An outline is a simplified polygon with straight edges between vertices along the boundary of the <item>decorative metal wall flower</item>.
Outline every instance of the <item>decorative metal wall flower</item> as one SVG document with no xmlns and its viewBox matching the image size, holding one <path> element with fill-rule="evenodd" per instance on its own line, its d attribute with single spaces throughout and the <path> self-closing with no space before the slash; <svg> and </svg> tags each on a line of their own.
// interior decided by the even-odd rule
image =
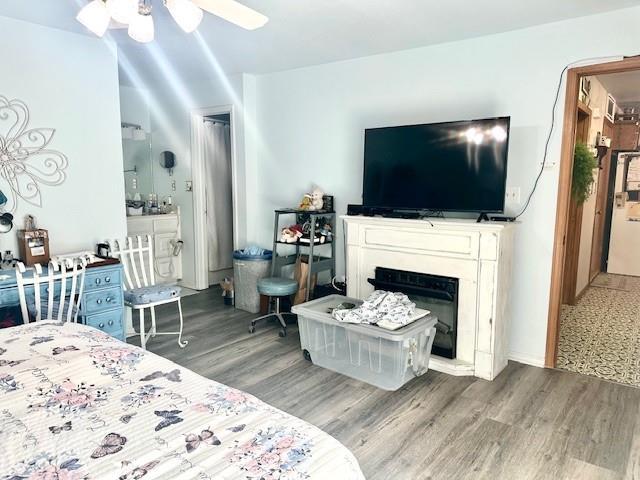
<svg viewBox="0 0 640 480">
<path fill-rule="evenodd" d="M 25 103 L 17 99 L 9 100 L 0 94 L 0 187 L 10 198 L 4 210 L 12 212 L 17 209 L 19 198 L 34 206 L 41 207 L 42 201 L 40 189 L 40 185 L 55 186 L 62 184 L 66 178 L 65 171 L 68 165 L 68 159 L 64 154 L 48 147 L 55 133 L 55 129 L 49 128 L 29 128 L 29 109 Z"/>
</svg>

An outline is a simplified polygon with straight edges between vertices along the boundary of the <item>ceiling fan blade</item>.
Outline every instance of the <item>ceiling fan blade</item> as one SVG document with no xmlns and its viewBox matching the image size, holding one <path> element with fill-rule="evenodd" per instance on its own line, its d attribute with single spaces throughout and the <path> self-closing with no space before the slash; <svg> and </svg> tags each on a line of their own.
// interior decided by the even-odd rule
<svg viewBox="0 0 640 480">
<path fill-rule="evenodd" d="M 204 10 L 248 30 L 254 30 L 263 26 L 268 22 L 268 17 L 234 0 L 191 0 L 197 5 Z"/>
</svg>

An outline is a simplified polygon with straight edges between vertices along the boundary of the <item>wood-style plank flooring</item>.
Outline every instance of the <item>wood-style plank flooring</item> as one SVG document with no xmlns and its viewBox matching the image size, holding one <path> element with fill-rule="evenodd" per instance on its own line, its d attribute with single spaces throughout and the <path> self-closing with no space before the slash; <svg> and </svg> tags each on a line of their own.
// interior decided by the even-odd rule
<svg viewBox="0 0 640 480">
<path fill-rule="evenodd" d="M 640 389 L 567 372 L 541 369 L 512 362 L 494 382 L 465 377 L 455 377 L 431 371 L 395 392 L 387 392 L 315 366 L 302 358 L 296 326 L 291 326 L 287 338 L 279 338 L 274 323 L 260 323 L 255 334 L 248 334 L 247 325 L 252 315 L 223 305 L 219 290 L 212 289 L 183 299 L 187 348 L 180 350 L 174 337 L 157 337 L 149 341 L 148 349 L 206 377 L 249 392 L 266 402 L 319 427 L 339 440 L 355 454 L 367 479 L 581 479 L 640 479 Z M 177 322 L 175 306 L 170 304 L 159 311 L 159 332 L 164 325 L 173 329 Z"/>
</svg>

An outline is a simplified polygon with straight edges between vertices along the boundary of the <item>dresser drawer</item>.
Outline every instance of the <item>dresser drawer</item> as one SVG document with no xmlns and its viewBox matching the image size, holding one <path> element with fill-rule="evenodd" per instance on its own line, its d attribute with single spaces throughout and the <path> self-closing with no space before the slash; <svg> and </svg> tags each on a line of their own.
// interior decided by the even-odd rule
<svg viewBox="0 0 640 480">
<path fill-rule="evenodd" d="M 123 303 L 121 287 L 117 286 L 116 287 L 106 288 L 88 293 L 84 294 L 83 307 L 83 312 L 85 315 L 89 315 L 111 309 L 118 308 L 122 308 Z"/>
<path fill-rule="evenodd" d="M 118 286 L 121 284 L 121 277 L 122 273 L 120 268 L 103 270 L 92 272 L 88 270 L 85 276 L 84 292 L 90 292 L 99 288 L 107 287 L 111 285 Z"/>
<path fill-rule="evenodd" d="M 99 329 L 112 336 L 122 340 L 124 336 L 123 319 L 123 311 L 122 309 L 84 317 L 84 323 L 89 326 Z"/>
</svg>

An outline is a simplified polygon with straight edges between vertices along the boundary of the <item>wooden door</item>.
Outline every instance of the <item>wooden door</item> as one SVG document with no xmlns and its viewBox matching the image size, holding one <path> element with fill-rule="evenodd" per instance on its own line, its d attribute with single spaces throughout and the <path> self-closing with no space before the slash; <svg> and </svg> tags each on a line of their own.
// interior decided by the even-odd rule
<svg viewBox="0 0 640 480">
<path fill-rule="evenodd" d="M 583 211 L 583 206 L 577 203 L 572 196 L 569 207 L 569 213 L 567 229 L 565 241 L 566 247 L 566 252 L 564 262 L 562 289 L 562 303 L 573 305 L 576 303 L 576 293 L 580 240 Z M 586 143 L 588 138 L 591 118 L 591 110 L 579 101 L 577 115 L 577 121 L 575 137 L 576 142 Z"/>
<path fill-rule="evenodd" d="M 598 175 L 594 224 L 590 265 L 590 282 L 594 279 L 601 270 L 605 225 L 605 219 L 609 181 L 609 177 L 611 169 L 611 161 L 612 149 L 610 148 L 602 160 Z M 607 119 L 605 119 L 602 134 L 610 138 L 613 133 L 613 124 Z"/>
</svg>

